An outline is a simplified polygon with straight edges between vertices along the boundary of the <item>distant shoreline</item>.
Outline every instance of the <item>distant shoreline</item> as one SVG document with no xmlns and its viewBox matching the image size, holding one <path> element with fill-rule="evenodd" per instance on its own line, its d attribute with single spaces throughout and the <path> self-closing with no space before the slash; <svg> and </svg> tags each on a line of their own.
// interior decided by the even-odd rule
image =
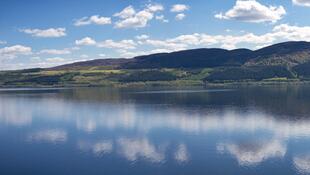
<svg viewBox="0 0 310 175">
<path fill-rule="evenodd" d="M 235 86 L 233 87 L 239 86 L 237 87 L 244 86 L 257 86 L 280 85 L 299 85 L 310 84 L 310 81 L 293 80 L 291 81 L 246 81 L 224 82 L 219 82 L 205 83 L 201 81 L 181 81 L 183 82 L 177 81 L 163 81 L 145 82 L 123 83 L 113 83 L 109 85 L 107 84 L 103 85 L 81 84 L 79 85 L 75 84 L 53 85 L 16 85 L 13 86 L 11 85 L 6 86 L 1 84 L 0 89 L 4 89 L 25 88 L 49 88 L 53 89 L 72 88 L 102 87 L 119 88 L 124 88 L 129 87 L 127 88 L 159 87 L 206 87 L 204 88 L 213 87 L 225 87 L 229 86 L 230 87 Z"/>
</svg>

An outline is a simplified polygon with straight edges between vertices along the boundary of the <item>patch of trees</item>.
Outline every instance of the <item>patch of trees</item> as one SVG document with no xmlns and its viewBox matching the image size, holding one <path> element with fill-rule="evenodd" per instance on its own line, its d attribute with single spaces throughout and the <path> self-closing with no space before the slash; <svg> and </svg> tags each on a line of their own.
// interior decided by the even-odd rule
<svg viewBox="0 0 310 175">
<path fill-rule="evenodd" d="M 209 82 L 218 81 L 226 81 L 224 80 L 231 81 L 252 80 L 259 81 L 266 79 L 274 78 L 279 77 L 294 78 L 294 76 L 286 67 L 276 66 L 260 66 L 256 67 L 238 67 L 222 68 L 211 73 L 209 76 L 205 78 L 205 81 L 211 81 Z"/>
<path fill-rule="evenodd" d="M 138 82 L 155 81 L 169 81 L 176 80 L 177 78 L 176 76 L 168 72 L 164 72 L 155 70 L 152 70 L 148 71 L 137 71 L 133 72 L 128 75 L 124 76 L 119 79 L 120 82 Z"/>
<path fill-rule="evenodd" d="M 308 77 L 309 79 L 310 75 L 310 62 L 306 62 L 308 63 L 301 64 L 294 67 L 293 69 L 297 74 L 299 77 Z"/>
</svg>

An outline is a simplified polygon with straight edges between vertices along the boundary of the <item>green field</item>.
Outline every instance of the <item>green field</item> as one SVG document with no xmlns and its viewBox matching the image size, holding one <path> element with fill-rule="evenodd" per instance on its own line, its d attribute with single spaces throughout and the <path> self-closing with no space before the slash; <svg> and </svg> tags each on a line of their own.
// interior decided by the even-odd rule
<svg viewBox="0 0 310 175">
<path fill-rule="evenodd" d="M 238 83 L 261 82 L 265 82 L 269 83 L 276 82 L 297 82 L 301 80 L 295 73 L 282 68 L 272 67 L 260 67 L 250 68 L 235 67 L 231 68 L 221 68 L 189 69 L 170 69 L 166 68 L 160 69 L 133 69 L 111 70 L 90 69 L 84 70 L 67 70 L 51 71 L 44 69 L 33 69 L 14 71 L 4 71 L 0 72 L 0 87 L 56 87 L 79 86 L 201 86 L 207 83 L 212 84 Z"/>
<path fill-rule="evenodd" d="M 138 85 L 136 86 L 145 85 L 203 85 L 203 79 L 208 75 L 209 69 L 197 69 L 193 70 L 177 69 L 148 69 L 126 70 L 87 70 L 57 71 L 50 71 L 38 69 L 28 69 L 30 70 L 12 71 L 4 71 L 0 72 L 0 85 L 3 87 L 34 87 L 55 86 L 53 87 L 62 86 L 115 86 Z"/>
</svg>

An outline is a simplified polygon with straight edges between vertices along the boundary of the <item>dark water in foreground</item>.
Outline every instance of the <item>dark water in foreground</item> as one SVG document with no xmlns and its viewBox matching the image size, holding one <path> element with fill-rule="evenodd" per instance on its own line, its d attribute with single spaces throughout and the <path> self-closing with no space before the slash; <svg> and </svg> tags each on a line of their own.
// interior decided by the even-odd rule
<svg viewBox="0 0 310 175">
<path fill-rule="evenodd" d="M 221 175 L 281 175 L 310 174 L 310 86 L 271 86 L 234 89 L 212 89 L 208 90 L 200 89 L 175 90 L 143 89 L 106 89 L 102 88 L 56 89 L 37 90 L 33 89 L 15 90 L 0 90 L 0 175 L 28 174 L 35 175 L 81 175 L 93 175 L 97 174 L 106 175 L 152 175 L 163 174 L 170 175 L 175 174 L 196 175 L 200 174 Z"/>
</svg>

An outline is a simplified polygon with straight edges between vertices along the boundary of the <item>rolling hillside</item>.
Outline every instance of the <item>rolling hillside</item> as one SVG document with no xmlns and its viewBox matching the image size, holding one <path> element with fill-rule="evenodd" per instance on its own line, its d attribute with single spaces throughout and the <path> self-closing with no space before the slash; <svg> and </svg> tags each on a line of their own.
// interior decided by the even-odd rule
<svg viewBox="0 0 310 175">
<path fill-rule="evenodd" d="M 75 63 L 56 67 L 49 69 L 52 70 L 79 69 L 83 69 L 91 67 L 102 67 L 124 69 L 129 69 L 162 68 L 210 68 L 224 66 L 256 66 L 260 65 L 267 66 L 290 66 L 290 67 L 310 61 L 310 42 L 285 42 L 266 47 L 255 51 L 244 49 L 228 50 L 211 48 L 213 49 L 197 49 L 181 51 L 169 53 L 163 53 L 141 56 L 135 57 L 131 59 L 101 59 Z"/>
<path fill-rule="evenodd" d="M 216 82 L 257 81 L 287 81 L 291 80 L 298 81 L 310 80 L 310 43 L 306 42 L 285 42 L 266 47 L 255 51 L 244 49 L 229 50 L 212 48 L 210 49 L 199 49 L 187 50 L 170 53 L 163 53 L 141 56 L 130 59 L 100 59 L 69 64 L 46 69 L 33 69 L 17 71 L 6 71 L 0 72 L 0 85 L 5 86 L 28 86 L 41 85 L 54 86 L 77 85 L 95 86 L 134 83 L 148 83 L 163 82 L 175 84 L 202 84 L 204 81 L 209 82 Z"/>
</svg>

